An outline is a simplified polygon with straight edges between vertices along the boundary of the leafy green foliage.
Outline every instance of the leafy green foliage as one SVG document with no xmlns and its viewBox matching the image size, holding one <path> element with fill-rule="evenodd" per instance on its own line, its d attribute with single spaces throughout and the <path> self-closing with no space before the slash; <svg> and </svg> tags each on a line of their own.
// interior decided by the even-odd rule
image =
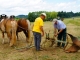
<svg viewBox="0 0 80 60">
<path fill-rule="evenodd" d="M 73 17 L 80 16 L 80 12 L 73 13 L 71 10 L 71 12 L 67 12 L 59 11 L 57 16 L 65 18 L 69 18 Z"/>
<path fill-rule="evenodd" d="M 16 16 L 16 18 L 27 18 L 29 16 L 25 15 L 20 15 Z"/>
<path fill-rule="evenodd" d="M 38 17 L 39 17 L 42 12 L 45 12 L 47 16 L 45 20 L 45 21 L 49 21 L 53 19 L 54 18 L 56 18 L 58 13 L 53 11 L 53 12 L 40 11 L 38 12 L 31 12 L 28 14 L 28 18 L 31 22 L 35 22 L 33 21 Z"/>
<path fill-rule="evenodd" d="M 50 11 L 52 12 L 44 11 L 38 11 L 34 12 L 29 12 L 29 14 L 27 15 L 20 15 L 16 16 L 17 21 L 19 18 L 24 18 L 28 19 L 32 22 L 34 22 L 34 20 L 38 17 L 39 17 L 42 12 L 46 13 L 47 16 L 45 20 L 43 21 L 52 21 L 53 19 L 58 17 L 63 18 L 68 18 L 80 16 L 80 12 L 73 13 L 72 11 L 70 12 L 58 11 L 60 12 Z"/>
</svg>

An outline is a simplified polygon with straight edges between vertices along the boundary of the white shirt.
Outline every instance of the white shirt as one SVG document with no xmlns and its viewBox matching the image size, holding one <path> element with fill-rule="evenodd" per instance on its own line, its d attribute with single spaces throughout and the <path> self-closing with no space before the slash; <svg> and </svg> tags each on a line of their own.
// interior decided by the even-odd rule
<svg viewBox="0 0 80 60">
<path fill-rule="evenodd" d="M 55 25 L 53 26 L 59 30 L 60 29 L 65 29 L 66 27 L 66 25 L 62 22 L 64 21 L 58 20 L 57 19 L 57 24 L 53 24 Z"/>
</svg>

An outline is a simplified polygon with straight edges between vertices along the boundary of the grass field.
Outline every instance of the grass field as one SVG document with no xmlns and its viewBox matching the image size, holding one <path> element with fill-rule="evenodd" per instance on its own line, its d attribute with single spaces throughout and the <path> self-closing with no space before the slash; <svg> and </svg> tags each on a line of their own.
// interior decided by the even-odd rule
<svg viewBox="0 0 80 60">
<path fill-rule="evenodd" d="M 45 47 L 41 47 L 45 49 L 44 50 L 39 52 L 36 51 L 34 47 L 33 47 L 29 49 L 22 49 L 18 50 L 15 48 L 19 48 L 27 46 L 26 45 L 26 39 L 24 34 L 22 33 L 24 32 L 19 33 L 19 42 L 18 40 L 15 47 L 9 47 L 8 39 L 9 38 L 5 37 L 5 44 L 2 44 L 2 39 L 1 35 L 2 36 L 0 31 L 0 60 L 80 60 L 80 51 L 79 51 L 75 53 L 65 53 L 63 49 L 62 48 L 58 48 L 53 46 L 54 47 L 49 47 L 50 43 L 49 40 L 47 43 L 46 41 Z M 67 28 L 67 32 L 74 35 L 75 36 L 79 38 L 80 36 L 80 18 L 79 17 L 77 18 L 72 19 L 74 18 L 67 18 L 69 19 L 65 18 L 64 21 L 65 25 L 66 23 Z M 45 32 L 49 32 L 49 29 L 51 34 L 50 35 L 51 38 L 53 34 L 53 29 L 54 31 L 53 27 L 52 22 L 44 22 L 44 30 Z M 45 39 L 45 36 L 43 37 L 42 38 L 42 43 Z M 69 41 L 71 42 L 71 40 L 69 37 L 68 40 Z M 68 48 L 70 46 L 69 44 Z M 32 23 L 31 24 L 32 26 Z"/>
</svg>

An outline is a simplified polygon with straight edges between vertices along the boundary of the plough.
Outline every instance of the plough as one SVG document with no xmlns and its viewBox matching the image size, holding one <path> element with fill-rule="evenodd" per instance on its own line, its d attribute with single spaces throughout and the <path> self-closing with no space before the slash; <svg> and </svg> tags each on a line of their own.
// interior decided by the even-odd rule
<svg viewBox="0 0 80 60">
<path fill-rule="evenodd" d="M 29 49 L 35 46 L 33 45 L 31 46 L 26 46 L 19 48 L 17 48 L 15 47 L 16 50 L 25 49 L 23 48 Z"/>
<path fill-rule="evenodd" d="M 54 36 L 51 38 L 50 37 L 50 30 L 47 34 L 45 31 L 46 36 L 45 39 L 45 41 L 41 44 L 44 45 L 45 48 L 45 43 L 48 41 L 52 42 L 50 43 L 52 44 L 48 47 L 51 47 L 56 43 L 58 42 L 65 43 L 65 45 L 64 50 L 66 48 L 68 44 L 73 44 L 67 41 L 56 40 Z"/>
</svg>

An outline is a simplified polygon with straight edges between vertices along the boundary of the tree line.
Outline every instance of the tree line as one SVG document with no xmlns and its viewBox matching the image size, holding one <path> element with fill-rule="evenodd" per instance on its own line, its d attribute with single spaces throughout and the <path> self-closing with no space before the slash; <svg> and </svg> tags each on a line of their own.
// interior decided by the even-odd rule
<svg viewBox="0 0 80 60">
<path fill-rule="evenodd" d="M 60 13 L 59 11 L 57 16 L 64 18 L 68 18 L 80 16 L 80 12 L 73 13 L 72 11 L 70 12 L 65 12 L 61 11 Z"/>
<path fill-rule="evenodd" d="M 31 12 L 28 14 L 28 18 L 32 23 L 35 19 L 36 18 L 39 16 L 41 16 L 39 15 L 43 12 L 45 12 L 47 16 L 45 20 L 46 21 L 53 20 L 51 19 L 56 18 L 58 13 L 54 11 L 52 12 L 40 11 L 38 12 Z"/>
<path fill-rule="evenodd" d="M 29 14 L 27 15 L 23 15 L 25 16 L 21 15 L 20 15 L 16 18 L 20 17 L 19 18 L 21 17 L 22 19 L 22 16 L 25 17 L 31 21 L 31 22 L 35 22 L 33 21 L 38 17 L 38 15 L 39 17 L 42 12 L 46 13 L 47 16 L 45 20 L 43 21 L 52 21 L 53 19 L 58 17 L 63 18 L 69 18 L 73 17 L 80 16 L 80 12 L 77 12 L 75 13 L 71 11 L 72 12 L 67 12 L 61 11 L 57 12 L 53 11 L 49 12 L 45 11 L 38 11 L 36 12 L 29 12 Z"/>
</svg>

